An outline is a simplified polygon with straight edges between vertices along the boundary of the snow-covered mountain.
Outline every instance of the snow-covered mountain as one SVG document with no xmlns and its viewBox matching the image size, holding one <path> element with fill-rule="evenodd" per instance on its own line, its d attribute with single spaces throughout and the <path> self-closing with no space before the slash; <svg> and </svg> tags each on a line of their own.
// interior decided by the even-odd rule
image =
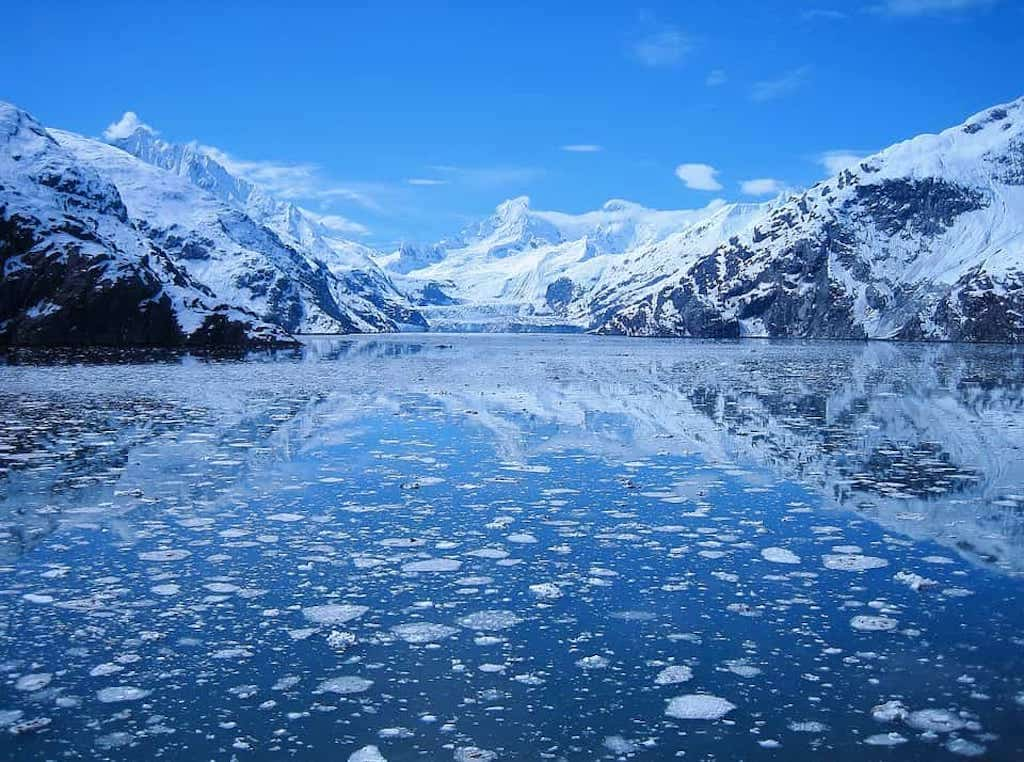
<svg viewBox="0 0 1024 762">
<path fill-rule="evenodd" d="M 634 295 L 676 269 L 674 263 L 687 236 L 701 238 L 711 231 L 740 225 L 753 208 L 717 203 L 700 210 L 657 211 L 623 200 L 610 200 L 601 209 L 577 215 L 532 209 L 526 196 L 503 202 L 491 216 L 454 237 L 425 248 L 406 246 L 380 261 L 393 272 L 407 292 L 416 296 L 432 327 L 459 330 L 483 330 L 565 328 L 581 330 L 595 325 L 594 314 L 616 303 L 614 294 Z M 675 239 L 675 249 L 658 248 L 669 239 Z"/>
<path fill-rule="evenodd" d="M 371 257 L 377 253 L 368 247 L 340 238 L 312 214 L 287 201 L 276 198 L 254 183 L 229 171 L 207 150 L 196 143 L 176 144 L 161 139 L 153 129 L 129 113 L 107 130 L 105 136 L 110 143 L 146 163 L 184 179 L 260 226 L 271 230 L 281 243 L 298 254 L 309 265 L 294 264 L 292 279 L 307 283 L 310 291 L 302 296 L 302 301 L 312 308 L 306 324 L 294 329 L 305 332 L 366 332 L 394 330 L 404 327 L 425 328 L 426 324 Z"/>
<path fill-rule="evenodd" d="M 117 187 L 62 144 L 29 114 L 0 101 L 0 344 L 161 344 L 276 344 L 293 342 L 287 332 L 258 318 L 253 312 L 227 302 L 173 260 L 169 254 L 134 224 Z"/>
<path fill-rule="evenodd" d="M 417 300 L 434 328 L 482 330 L 565 328 L 632 335 L 729 337 L 754 336 L 1024 341 L 1024 103 L 1024 99 L 988 110 L 938 135 L 924 135 L 888 149 L 799 194 L 760 204 L 713 203 L 702 210 L 663 212 L 616 200 L 580 216 L 534 210 L 525 196 L 504 202 L 490 218 L 430 247 L 405 246 L 380 261 Z"/>
<path fill-rule="evenodd" d="M 46 128 L 15 107 L 3 105 L 0 165 L 0 253 L 5 263 L 0 291 L 0 342 L 148 343 L 287 338 L 287 333 L 416 330 L 569 330 L 652 336 L 787 336 L 1024 342 L 1024 99 L 986 110 L 954 128 L 895 145 L 798 194 L 752 205 L 714 202 L 699 210 L 659 211 L 617 199 L 583 215 L 536 210 L 525 196 L 503 202 L 490 217 L 428 247 L 405 244 L 389 255 L 342 238 L 314 214 L 277 198 L 227 168 L 213 149 L 168 141 L 128 114 L 108 130 L 105 142 Z"/>
<path fill-rule="evenodd" d="M 613 312 L 597 329 L 602 332 L 635 335 L 704 336 L 798 336 L 1024 342 L 1024 98 L 977 114 L 959 126 L 903 142 L 866 159 L 766 212 L 762 218 L 684 266 L 675 281 Z"/>
</svg>

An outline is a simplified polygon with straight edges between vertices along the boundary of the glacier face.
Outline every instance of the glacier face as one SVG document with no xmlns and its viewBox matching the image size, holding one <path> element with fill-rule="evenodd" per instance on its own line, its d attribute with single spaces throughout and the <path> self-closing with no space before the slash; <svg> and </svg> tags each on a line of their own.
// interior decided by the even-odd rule
<svg viewBox="0 0 1024 762">
<path fill-rule="evenodd" d="M 627 201 L 610 200 L 601 209 L 577 215 L 532 209 L 527 196 L 504 201 L 491 216 L 454 237 L 428 247 L 405 246 L 380 260 L 421 308 L 433 328 L 454 330 L 565 329 L 584 330 L 595 326 L 597 316 L 650 289 L 677 270 L 680 258 L 700 242 L 739 228 L 766 205 L 731 205 L 717 202 L 703 209 L 674 211 L 651 210 Z"/>
</svg>

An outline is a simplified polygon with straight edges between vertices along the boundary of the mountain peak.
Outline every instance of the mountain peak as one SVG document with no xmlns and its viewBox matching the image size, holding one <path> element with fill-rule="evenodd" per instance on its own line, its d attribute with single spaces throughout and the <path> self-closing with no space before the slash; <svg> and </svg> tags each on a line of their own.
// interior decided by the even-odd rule
<svg viewBox="0 0 1024 762">
<path fill-rule="evenodd" d="M 141 131 L 155 136 L 158 132 L 142 121 L 134 111 L 126 111 L 119 120 L 109 125 L 103 132 L 103 137 L 108 141 L 124 140 Z"/>
<path fill-rule="evenodd" d="M 497 216 L 503 219 L 509 219 L 521 216 L 529 210 L 530 206 L 530 196 L 522 195 L 506 200 L 497 206 L 495 212 Z"/>
</svg>

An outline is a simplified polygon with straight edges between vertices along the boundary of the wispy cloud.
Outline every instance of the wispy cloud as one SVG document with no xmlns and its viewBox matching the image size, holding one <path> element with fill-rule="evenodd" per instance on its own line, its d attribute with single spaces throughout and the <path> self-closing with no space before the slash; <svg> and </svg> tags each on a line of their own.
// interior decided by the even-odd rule
<svg viewBox="0 0 1024 762">
<path fill-rule="evenodd" d="M 907 17 L 965 12 L 987 8 L 995 5 L 999 0 L 886 0 L 873 8 L 877 11 L 889 15 Z"/>
<path fill-rule="evenodd" d="M 603 146 L 596 144 L 568 144 L 561 147 L 562 151 L 577 153 L 594 153 L 604 151 Z"/>
<path fill-rule="evenodd" d="M 643 64 L 650 67 L 665 67 L 677 65 L 692 48 L 692 43 L 686 34 L 677 27 L 666 25 L 661 25 L 657 28 L 646 32 L 632 43 L 630 49 L 634 58 Z"/>
<path fill-rule="evenodd" d="M 713 69 L 707 76 L 705 82 L 706 86 L 711 87 L 715 87 L 723 85 L 727 80 L 727 75 L 724 69 Z"/>
<path fill-rule="evenodd" d="M 710 165 L 702 163 L 687 163 L 676 166 L 675 175 L 690 189 L 705 191 L 718 191 L 723 187 L 716 178 L 719 171 Z"/>
<path fill-rule="evenodd" d="M 418 186 L 440 186 L 449 184 L 448 180 L 433 178 L 425 178 L 416 177 L 412 178 L 408 178 L 405 182 L 409 185 Z"/>
<path fill-rule="evenodd" d="M 330 231 L 343 235 L 358 235 L 360 236 L 369 234 L 370 230 L 364 225 L 341 215 L 335 214 L 320 214 L 305 208 L 301 208 L 304 213 Z"/>
<path fill-rule="evenodd" d="M 800 15 L 800 18 L 805 21 L 841 21 L 850 17 L 846 12 L 834 9 L 822 8 L 814 8 L 803 11 Z"/>
<path fill-rule="evenodd" d="M 806 65 L 787 72 L 777 78 L 761 81 L 754 84 L 750 94 L 751 99 L 756 102 L 768 102 L 784 96 L 796 90 L 808 80 L 812 68 Z"/>
<path fill-rule="evenodd" d="M 740 182 L 740 187 L 742 192 L 746 195 L 754 196 L 777 195 L 785 190 L 785 185 L 782 181 L 772 178 L 758 178 Z"/>
<path fill-rule="evenodd" d="M 320 166 L 312 163 L 292 163 L 241 159 L 213 146 L 199 146 L 202 151 L 223 166 L 230 172 L 258 185 L 273 195 L 288 200 L 348 201 L 373 211 L 382 211 L 381 205 L 366 188 L 353 184 L 339 183 L 324 176 Z"/>
<path fill-rule="evenodd" d="M 847 168 L 857 164 L 873 152 L 847 149 L 836 149 L 823 152 L 816 157 L 816 162 L 824 168 L 829 176 L 835 175 Z"/>
</svg>

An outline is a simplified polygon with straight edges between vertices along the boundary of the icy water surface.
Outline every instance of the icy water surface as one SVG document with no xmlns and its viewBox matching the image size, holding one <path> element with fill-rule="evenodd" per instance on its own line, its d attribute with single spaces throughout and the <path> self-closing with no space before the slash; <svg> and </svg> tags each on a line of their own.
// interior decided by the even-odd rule
<svg viewBox="0 0 1024 762">
<path fill-rule="evenodd" d="M 0 759 L 205 759 L 458 760 L 859 760 L 1024 759 L 1024 355 L 1011 348 L 840 343 L 666 342 L 559 336 L 428 336 L 311 341 L 306 350 L 235 358 L 147 354 L 12 353 L 0 371 Z"/>
</svg>

